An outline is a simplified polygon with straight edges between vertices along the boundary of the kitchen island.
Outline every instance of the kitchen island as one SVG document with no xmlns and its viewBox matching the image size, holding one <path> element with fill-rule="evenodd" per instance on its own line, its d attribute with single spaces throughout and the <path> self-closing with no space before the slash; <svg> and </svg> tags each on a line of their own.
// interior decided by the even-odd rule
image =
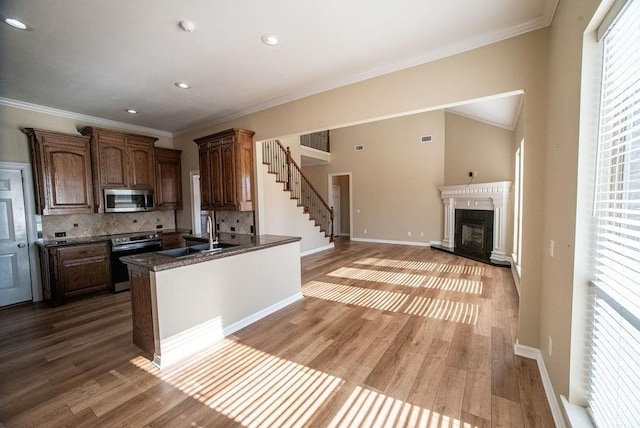
<svg viewBox="0 0 640 428">
<path fill-rule="evenodd" d="M 133 332 L 133 342 L 152 357 L 156 365 L 163 367 L 198 351 L 214 345 L 224 337 L 301 298 L 301 283 L 299 237 L 267 235 L 253 236 L 233 234 L 224 234 L 219 237 L 221 244 L 234 245 L 218 252 L 189 254 L 181 257 L 173 257 L 160 252 L 122 257 L 122 261 L 128 265 L 130 279 Z"/>
</svg>

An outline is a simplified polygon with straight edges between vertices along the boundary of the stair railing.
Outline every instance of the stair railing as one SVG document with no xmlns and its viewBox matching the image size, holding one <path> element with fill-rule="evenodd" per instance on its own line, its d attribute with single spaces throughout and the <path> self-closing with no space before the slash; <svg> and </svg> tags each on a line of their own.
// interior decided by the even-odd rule
<svg viewBox="0 0 640 428">
<path fill-rule="evenodd" d="M 291 192 L 291 198 L 297 200 L 298 206 L 302 206 L 305 212 L 309 213 L 310 217 L 315 223 L 325 234 L 332 242 L 334 237 L 333 231 L 334 211 L 332 206 L 331 208 L 311 183 L 302 172 L 300 168 L 293 158 L 289 147 L 285 148 L 278 140 L 263 141 L 263 163 L 268 165 L 268 172 L 276 175 L 276 181 L 284 184 L 285 190 Z"/>
</svg>

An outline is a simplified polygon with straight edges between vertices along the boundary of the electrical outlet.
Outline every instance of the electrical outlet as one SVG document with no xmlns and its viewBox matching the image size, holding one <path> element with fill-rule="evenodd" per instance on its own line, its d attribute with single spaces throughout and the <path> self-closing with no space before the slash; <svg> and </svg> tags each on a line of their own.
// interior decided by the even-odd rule
<svg viewBox="0 0 640 428">
<path fill-rule="evenodd" d="M 66 237 L 66 232 L 55 232 L 54 235 L 56 237 Z"/>
<path fill-rule="evenodd" d="M 554 240 L 550 240 L 549 251 L 551 257 L 554 257 L 554 252 L 555 244 Z"/>
<path fill-rule="evenodd" d="M 408 234 L 409 237 L 412 236 L 412 232 L 409 231 Z"/>
<path fill-rule="evenodd" d="M 548 354 L 550 358 L 552 355 L 552 339 L 549 335 L 548 340 Z"/>
<path fill-rule="evenodd" d="M 420 235 L 422 237 L 424 237 L 424 232 L 421 232 Z"/>
<path fill-rule="evenodd" d="M 469 177 L 473 177 L 473 173 L 471 170 L 468 174 Z"/>
<path fill-rule="evenodd" d="M 364 229 L 364 234 L 367 234 L 367 229 Z"/>
</svg>

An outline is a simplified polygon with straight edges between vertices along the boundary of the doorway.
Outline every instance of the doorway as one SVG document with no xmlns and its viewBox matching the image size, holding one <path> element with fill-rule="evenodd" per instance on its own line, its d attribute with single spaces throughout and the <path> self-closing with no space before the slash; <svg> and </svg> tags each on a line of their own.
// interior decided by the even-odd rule
<svg viewBox="0 0 640 428">
<path fill-rule="evenodd" d="M 340 173 L 338 174 L 329 174 L 328 181 L 329 200 L 334 209 L 334 237 L 350 237 L 352 228 L 352 173 Z"/>
<path fill-rule="evenodd" d="M 37 250 L 35 244 L 35 209 L 31 165 L 27 164 L 0 162 L 0 307 L 23 302 L 41 300 L 41 294 L 39 290 L 37 278 Z"/>
</svg>

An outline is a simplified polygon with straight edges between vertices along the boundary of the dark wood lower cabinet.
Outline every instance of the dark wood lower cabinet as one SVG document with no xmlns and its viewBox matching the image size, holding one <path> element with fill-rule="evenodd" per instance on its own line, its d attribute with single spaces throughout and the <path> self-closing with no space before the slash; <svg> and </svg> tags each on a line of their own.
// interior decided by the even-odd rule
<svg viewBox="0 0 640 428">
<path fill-rule="evenodd" d="M 111 284 L 110 250 L 108 242 L 95 243 L 60 247 L 41 247 L 40 250 L 43 296 L 50 305 L 57 306 L 72 298 L 110 290 Z"/>
<path fill-rule="evenodd" d="M 151 291 L 151 284 L 148 270 L 129 265 L 130 288 L 133 332 L 133 343 L 141 349 L 151 355 L 155 353 Z"/>
</svg>

